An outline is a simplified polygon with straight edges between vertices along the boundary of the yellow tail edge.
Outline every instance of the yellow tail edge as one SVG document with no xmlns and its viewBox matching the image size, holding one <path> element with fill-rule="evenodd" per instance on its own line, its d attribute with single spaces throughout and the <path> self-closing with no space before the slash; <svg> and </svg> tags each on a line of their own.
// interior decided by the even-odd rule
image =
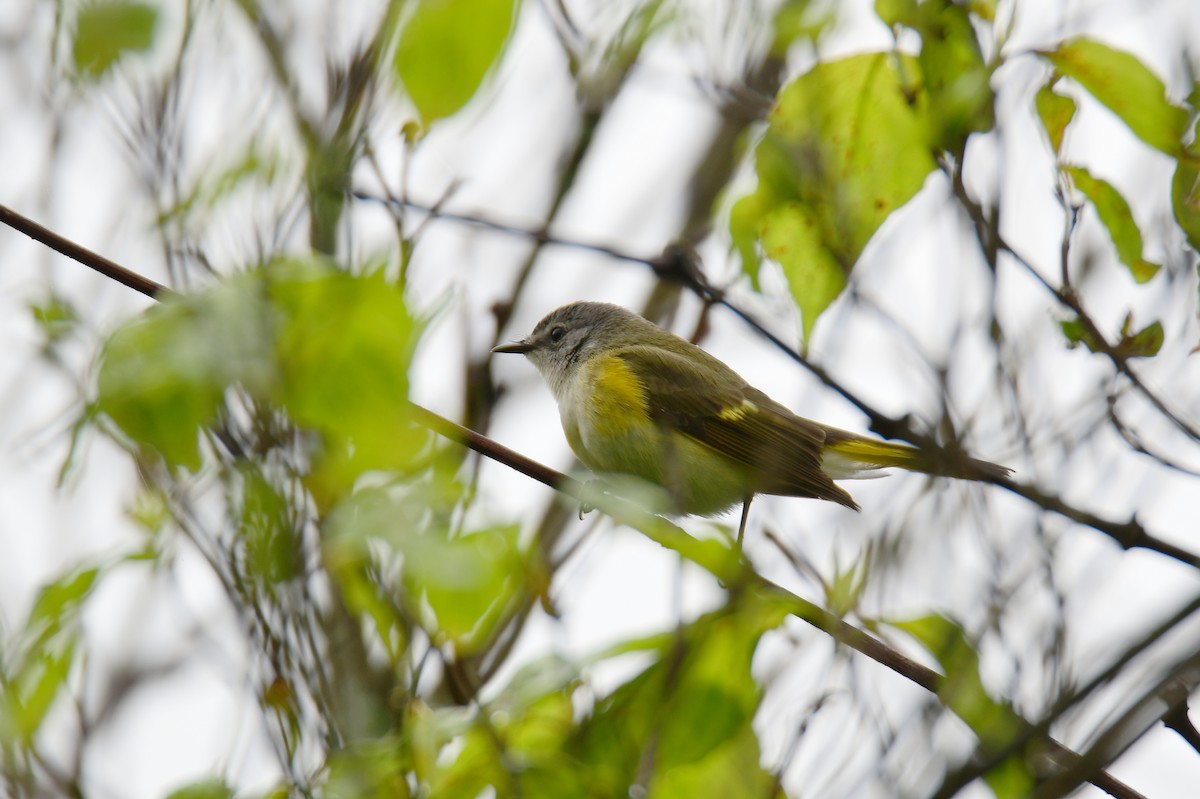
<svg viewBox="0 0 1200 799">
<path fill-rule="evenodd" d="M 852 470 L 868 470 L 892 467 L 934 475 L 962 479 L 986 481 L 1008 477 L 1013 471 L 1006 467 L 986 461 L 969 457 L 962 453 L 947 448 L 930 452 L 904 444 L 855 437 L 832 441 L 827 441 L 823 450 L 825 460 L 836 461 Z"/>
</svg>

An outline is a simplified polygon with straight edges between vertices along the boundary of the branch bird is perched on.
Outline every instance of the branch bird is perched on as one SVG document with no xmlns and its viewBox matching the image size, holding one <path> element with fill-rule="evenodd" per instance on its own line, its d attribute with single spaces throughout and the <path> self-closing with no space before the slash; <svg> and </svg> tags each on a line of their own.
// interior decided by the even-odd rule
<svg viewBox="0 0 1200 799">
<path fill-rule="evenodd" d="M 890 467 L 965 479 L 988 479 L 1006 476 L 1011 470 L 989 462 L 963 457 L 932 456 L 917 448 L 862 436 L 799 417 L 752 386 L 713 355 L 618 305 L 579 301 L 559 308 L 540 321 L 526 340 L 494 348 L 492 352 L 524 354 L 532 361 L 554 394 L 568 442 L 581 461 L 600 476 L 632 476 L 666 489 L 672 512 L 703 515 L 718 513 L 743 502 L 742 529 L 750 499 L 757 493 L 825 499 L 858 510 L 858 504 L 833 480 L 864 476 L 865 472 Z"/>
</svg>

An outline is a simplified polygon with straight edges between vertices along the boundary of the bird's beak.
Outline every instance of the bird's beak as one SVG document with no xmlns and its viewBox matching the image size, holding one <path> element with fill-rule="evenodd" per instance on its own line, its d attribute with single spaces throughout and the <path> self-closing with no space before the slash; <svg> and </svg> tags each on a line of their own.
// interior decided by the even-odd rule
<svg viewBox="0 0 1200 799">
<path fill-rule="evenodd" d="M 493 353 L 507 353 L 526 354 L 534 349 L 534 344 L 526 340 L 510 344 L 502 345 L 495 347 L 490 351 Z"/>
</svg>

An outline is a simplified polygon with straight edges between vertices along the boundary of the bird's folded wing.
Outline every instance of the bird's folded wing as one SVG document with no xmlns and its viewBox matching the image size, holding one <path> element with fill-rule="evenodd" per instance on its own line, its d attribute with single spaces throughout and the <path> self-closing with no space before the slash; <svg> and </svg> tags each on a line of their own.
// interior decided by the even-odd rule
<svg viewBox="0 0 1200 799">
<path fill-rule="evenodd" d="M 756 481 L 755 492 L 814 497 L 831 500 L 852 508 L 857 505 L 821 468 L 821 454 L 826 436 L 821 426 L 797 416 L 750 385 L 720 361 L 704 352 L 699 361 L 656 347 L 631 346 L 617 353 L 642 384 L 649 413 L 664 428 L 675 430 L 749 468 Z"/>
</svg>

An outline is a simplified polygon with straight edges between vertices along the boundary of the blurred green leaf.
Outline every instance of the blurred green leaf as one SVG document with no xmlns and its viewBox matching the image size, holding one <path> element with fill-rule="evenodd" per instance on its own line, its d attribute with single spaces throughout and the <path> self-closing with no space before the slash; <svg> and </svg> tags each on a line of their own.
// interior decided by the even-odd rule
<svg viewBox="0 0 1200 799">
<path fill-rule="evenodd" d="M 503 713 L 515 719 L 527 709 L 550 695 L 567 695 L 571 689 L 579 684 L 581 678 L 579 665 L 558 654 L 548 654 L 521 667 L 512 677 L 488 706 L 493 713 Z"/>
<path fill-rule="evenodd" d="M 78 326 L 80 318 L 78 312 L 70 301 L 55 292 L 44 300 L 31 305 L 30 309 L 43 338 L 41 349 L 43 355 L 49 354 L 53 347 L 69 336 Z"/>
<path fill-rule="evenodd" d="M 290 521 L 288 504 L 258 470 L 246 465 L 241 471 L 238 528 L 244 540 L 246 551 L 246 564 L 250 574 L 268 587 L 291 580 L 300 573 L 298 544 L 294 536 L 294 526 Z"/>
<path fill-rule="evenodd" d="M 840 618 L 844 618 L 859 608 L 862 595 L 867 587 L 870 574 L 870 561 L 868 555 L 865 554 L 858 558 L 847 568 L 837 568 L 832 581 L 827 584 L 825 604 L 830 611 Z"/>
<path fill-rule="evenodd" d="M 352 613 L 370 620 L 379 642 L 384 646 L 393 665 L 400 661 L 409 642 L 404 623 L 397 611 L 390 587 L 381 583 L 364 548 L 347 542 L 337 543 L 326 544 L 324 563 L 330 577 L 338 588 L 348 610 Z"/>
<path fill-rule="evenodd" d="M 690 764 L 663 769 L 655 774 L 650 795 L 664 799 L 688 799 L 711 796 L 732 799 L 788 799 L 774 776 L 764 770 L 760 764 L 762 754 L 757 737 L 750 724 L 743 724 L 707 757 Z"/>
<path fill-rule="evenodd" d="M 82 6 L 78 14 L 72 52 L 76 71 L 93 78 L 101 76 L 126 53 L 149 50 L 153 43 L 158 14 L 152 6 L 135 2 L 98 2 L 92 1 Z"/>
<path fill-rule="evenodd" d="M 97 410 L 109 416 L 130 440 L 159 452 L 169 464 L 194 470 L 200 468 L 199 431 L 214 422 L 227 388 L 245 378 L 255 383 L 272 373 L 263 344 L 270 315 L 253 278 L 244 275 L 210 291 L 188 297 L 170 297 L 138 319 L 116 330 L 104 347 L 98 381 Z"/>
<path fill-rule="evenodd" d="M 994 125 L 994 95 L 990 86 L 991 71 L 984 60 L 968 8 L 951 0 L 877 0 L 876 13 L 892 27 L 904 26 L 920 34 L 922 44 L 918 59 L 928 101 L 928 113 L 931 123 L 931 140 L 939 147 L 957 153 L 961 151 L 970 133 L 991 130 Z"/>
<path fill-rule="evenodd" d="M 1160 321 L 1156 321 L 1134 333 L 1130 332 L 1132 317 L 1131 313 L 1126 319 L 1121 332 L 1121 338 L 1116 348 L 1117 352 L 1126 357 L 1151 357 L 1157 355 L 1164 342 L 1164 331 Z"/>
<path fill-rule="evenodd" d="M 591 767 L 591 782 L 597 795 L 624 795 L 642 773 L 644 752 L 653 751 L 652 774 L 646 788 L 650 796 L 773 796 L 774 779 L 759 767 L 760 752 L 751 724 L 762 694 L 750 673 L 750 662 L 761 635 L 781 623 L 784 611 L 767 603 L 746 597 L 722 610 L 702 617 L 665 643 L 655 663 L 598 703 L 592 717 L 583 723 L 569 751 Z"/>
<path fill-rule="evenodd" d="M 1182 141 L 1189 122 L 1188 112 L 1168 100 L 1163 82 L 1132 54 L 1112 48 L 1093 39 L 1080 37 L 1063 42 L 1054 50 L 1039 52 L 1062 73 L 1076 81 L 1117 116 L 1145 143 L 1175 157 L 1183 155 Z"/>
<path fill-rule="evenodd" d="M 526 558 L 518 542 L 519 528 L 516 524 L 454 533 L 439 519 L 437 499 L 431 502 L 427 493 L 417 488 L 408 493 L 361 489 L 331 513 L 327 526 L 329 547 L 364 546 L 369 539 L 391 544 L 400 560 L 400 583 L 408 606 L 436 643 L 454 642 L 457 654 L 471 653 L 484 645 L 526 591 Z M 432 521 L 426 518 L 431 507 L 436 510 Z"/>
<path fill-rule="evenodd" d="M 487 735 L 482 729 L 476 709 L 457 707 L 431 708 L 420 701 L 408 705 L 404 725 L 414 772 L 423 795 L 436 799 L 463 796 L 478 796 L 488 785 L 507 784 L 508 780 L 494 738 Z M 503 791 L 497 795 L 507 795 L 512 791 Z M 448 750 L 458 754 L 446 754 Z"/>
<path fill-rule="evenodd" d="M 969 11 L 984 20 L 994 24 L 998 0 L 967 0 L 966 5 Z"/>
<path fill-rule="evenodd" d="M 47 630 L 58 631 L 64 619 L 73 617 L 78 611 L 94 585 L 100 570 L 94 567 L 88 567 L 68 574 L 42 587 L 30 612 L 27 629 Z"/>
<path fill-rule="evenodd" d="M 520 756 L 527 762 L 545 761 L 548 755 L 560 753 L 575 728 L 575 710 L 569 691 L 564 688 L 544 694 L 522 706 L 519 711 L 508 716 L 503 726 L 506 741 L 511 751 Z"/>
<path fill-rule="evenodd" d="M 576 729 L 576 711 L 571 692 L 582 683 L 578 667 L 560 658 L 548 657 L 523 667 L 503 689 L 497 698 L 486 706 L 487 720 L 494 734 L 487 731 L 478 717 L 464 738 L 466 744 L 458 758 L 438 771 L 430 781 L 432 796 L 474 795 L 484 781 L 494 787 L 499 795 L 510 795 L 516 790 L 521 796 L 589 799 L 597 794 L 593 791 L 588 764 L 573 757 L 564 747 Z M 502 741 L 503 752 L 497 748 L 496 741 Z"/>
<path fill-rule="evenodd" d="M 1118 256 L 1138 283 L 1145 283 L 1154 277 L 1161 266 L 1143 259 L 1143 242 L 1140 230 L 1133 218 L 1131 209 L 1121 194 L 1107 181 L 1093 176 L 1083 167 L 1069 166 L 1064 169 L 1071 177 L 1076 188 L 1084 194 L 1096 209 L 1099 219 L 1103 223 L 1116 247 Z"/>
<path fill-rule="evenodd" d="M 820 3 L 815 4 L 809 0 L 786 0 L 778 8 L 772 21 L 772 42 L 770 53 L 777 58 L 786 58 L 788 51 L 793 44 L 799 41 L 814 41 L 831 26 L 834 20 L 834 9 Z"/>
<path fill-rule="evenodd" d="M 426 125 L 455 113 L 471 99 L 500 55 L 509 37 L 516 13 L 517 0 L 418 0 L 411 16 L 401 29 L 394 59 L 396 73 Z"/>
<path fill-rule="evenodd" d="M 724 609 L 705 616 L 657 641 L 651 665 L 595 704 L 594 712 L 581 720 L 573 693 L 584 685 L 578 665 L 553 656 L 527 665 L 492 700 L 476 709 L 429 708 L 417 701 L 410 706 L 405 726 L 415 773 L 424 795 L 435 797 L 475 796 L 490 789 L 498 794 L 567 799 L 626 795 L 640 783 L 647 795 L 659 797 L 783 797 L 772 776 L 759 767 L 761 753 L 751 724 L 762 694 L 750 674 L 751 660 L 761 634 L 779 624 L 786 612 L 767 600 L 743 595 Z M 617 647 L 609 651 L 646 651 L 646 638 L 629 647 Z"/>
<path fill-rule="evenodd" d="M 286 408 L 293 421 L 324 434 L 325 440 L 307 484 L 322 507 L 329 507 L 334 499 L 348 491 L 363 472 L 373 470 L 407 470 L 423 449 L 429 433 L 413 424 L 407 412 L 408 366 L 420 330 L 409 314 L 401 288 L 386 280 L 380 271 L 364 277 L 302 268 L 268 279 L 271 302 L 282 322 L 273 343 L 277 378 L 268 394 L 275 404 Z"/>
<path fill-rule="evenodd" d="M 1120 357 L 1152 357 L 1158 353 L 1164 341 L 1164 331 L 1160 322 L 1156 321 L 1136 332 L 1132 332 L 1132 313 L 1128 313 L 1124 320 L 1117 343 L 1111 346 L 1112 353 Z M 1094 353 L 1106 353 L 1110 347 L 1097 339 L 1081 319 L 1075 318 L 1058 323 L 1071 346 L 1081 344 Z"/>
<path fill-rule="evenodd" d="M 943 704 L 969 726 L 978 738 L 984 756 L 1003 751 L 1028 730 L 1028 724 L 1006 703 L 993 700 L 985 689 L 980 673 L 979 656 L 963 629 L 953 621 L 941 615 L 930 615 L 907 621 L 890 622 L 891 626 L 906 632 L 923 645 L 937 660 L 945 674 L 939 686 L 938 695 Z M 999 764 L 986 775 L 985 779 L 999 799 L 1015 799 L 1029 795 L 1037 783 L 1031 767 L 1024 758 L 1022 749 Z"/>
<path fill-rule="evenodd" d="M 735 203 L 730 222 L 731 233 L 748 275 L 756 276 L 758 246 L 782 267 L 801 312 L 806 341 L 817 318 L 845 286 L 847 275 L 873 234 L 888 216 L 914 196 L 935 166 L 932 156 L 927 96 L 920 88 L 920 68 L 916 60 L 875 52 L 820 64 L 784 87 L 771 114 L 768 128 L 754 155 L 759 184 L 754 192 Z"/>
<path fill-rule="evenodd" d="M 362 277 L 343 274 L 316 263 L 281 262 L 235 277 L 206 292 L 168 300 L 117 331 L 105 346 L 99 377 L 97 409 L 111 418 L 128 438 L 163 455 L 168 464 L 195 470 L 200 466 L 199 433 L 215 422 L 230 388 L 244 391 L 258 404 L 285 409 L 293 421 L 317 435 L 319 443 L 306 484 L 323 510 L 329 508 L 364 471 L 409 469 L 425 447 L 429 434 L 412 423 L 407 412 L 408 364 L 420 330 L 408 313 L 401 290 L 378 273 Z"/>
<path fill-rule="evenodd" d="M 6 679 L 0 706 L 0 741 L 10 743 L 18 741 L 27 743 L 33 740 L 46 716 L 65 685 L 75 658 L 77 637 L 73 632 L 56 635 L 52 642 L 41 642 L 26 654 L 12 678 Z"/>
<path fill-rule="evenodd" d="M 22 636 L 25 640 L 30 652 L 35 653 L 65 631 L 69 632 L 75 623 L 86 599 L 90 594 L 100 573 L 97 567 L 83 567 L 67 573 L 41 587 L 29 614 Z"/>
<path fill-rule="evenodd" d="M 322 794 L 327 799 L 406 799 L 414 795 L 409 789 L 407 778 L 410 765 L 404 755 L 405 749 L 401 738 L 386 736 L 382 738 L 352 742 L 345 748 L 337 750 L 330 754 L 327 765 L 328 775 Z"/>
<path fill-rule="evenodd" d="M 453 762 L 433 769 L 427 773 L 428 795 L 432 797 L 474 797 L 488 794 L 487 789 L 491 787 L 495 796 L 518 796 L 522 794 L 514 768 L 498 745 L 496 737 L 489 733 L 485 725 L 477 721 L 460 737 L 454 741 L 461 747 Z M 570 796 L 566 785 L 563 794 Z"/>
<path fill-rule="evenodd" d="M 172 206 L 161 213 L 156 221 L 160 225 L 186 217 L 198 211 L 211 209 L 246 183 L 258 178 L 265 184 L 270 184 L 275 178 L 280 169 L 280 156 L 264 149 L 258 141 L 252 141 L 233 163 L 223 161 L 204 165 L 199 171 L 200 179 Z M 228 153 L 222 151 L 221 155 L 223 159 L 228 157 Z"/>
<path fill-rule="evenodd" d="M 1070 346 L 1074 347 L 1082 343 L 1089 350 L 1093 352 L 1102 352 L 1104 347 L 1081 319 L 1075 318 L 1061 321 L 1059 325 Z"/>
<path fill-rule="evenodd" d="M 1036 109 L 1054 152 L 1060 154 L 1065 131 L 1073 119 L 1076 111 L 1076 104 L 1072 98 L 1054 91 L 1054 87 L 1058 77 L 1053 77 L 1039 88 L 1035 96 Z"/>
<path fill-rule="evenodd" d="M 1171 191 L 1172 209 L 1176 220 L 1185 234 L 1190 245 L 1196 250 L 1200 250 L 1200 153 L 1192 152 L 1197 150 L 1197 145 L 1193 144 L 1188 153 L 1178 161 L 1172 180 Z M 1195 133 L 1200 136 L 1200 122 Z"/>
<path fill-rule="evenodd" d="M 0 676 L 0 743 L 29 742 L 38 732 L 45 717 L 64 688 L 76 658 L 78 639 L 78 619 L 84 603 L 90 594 L 100 573 L 97 567 L 82 567 L 69 572 L 46 584 L 40 589 L 19 636 L 0 661 L 3 672 Z"/>
<path fill-rule="evenodd" d="M 160 490 L 145 488 L 134 497 L 126 510 L 126 515 L 153 537 L 163 530 L 171 520 L 170 510 L 166 499 Z"/>
<path fill-rule="evenodd" d="M 518 545 L 519 525 L 510 525 L 449 536 L 444 530 L 404 536 L 401 543 L 404 559 L 403 582 L 413 601 L 427 601 L 436 618 L 439 632 L 455 642 L 460 653 L 473 651 L 489 639 L 505 610 L 509 609 L 522 593 L 524 571 L 522 555 Z"/>
<path fill-rule="evenodd" d="M 760 224 L 772 207 L 774 199 L 769 192 L 755 191 L 740 198 L 731 205 L 729 224 L 730 235 L 735 249 L 738 253 L 743 272 L 748 276 L 754 289 L 760 290 L 759 277 L 762 260 L 758 249 Z"/>
<path fill-rule="evenodd" d="M 219 778 L 207 778 L 181 787 L 169 793 L 165 799 L 232 799 L 236 792 L 223 780 Z"/>
<path fill-rule="evenodd" d="M 817 207 L 799 200 L 775 206 L 769 213 L 760 218 L 760 241 L 765 255 L 782 266 L 792 294 L 800 308 L 805 342 L 810 339 L 815 320 L 840 294 L 846 285 L 849 267 L 838 260 L 838 255 L 825 241 Z"/>
</svg>

